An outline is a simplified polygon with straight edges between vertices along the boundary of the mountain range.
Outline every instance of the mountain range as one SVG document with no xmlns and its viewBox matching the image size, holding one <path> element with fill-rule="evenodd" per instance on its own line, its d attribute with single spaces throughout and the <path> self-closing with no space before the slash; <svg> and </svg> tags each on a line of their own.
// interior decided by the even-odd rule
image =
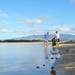
<svg viewBox="0 0 75 75">
<path fill-rule="evenodd" d="M 31 35 L 29 36 L 16 38 L 13 40 L 34 40 L 32 39 L 37 40 L 42 40 L 44 36 L 45 35 Z M 63 40 L 75 40 L 75 35 L 65 34 L 60 34 L 60 39 Z M 53 36 L 55 35 L 50 35 Z M 51 39 L 52 39 L 52 38 L 51 37 Z"/>
</svg>

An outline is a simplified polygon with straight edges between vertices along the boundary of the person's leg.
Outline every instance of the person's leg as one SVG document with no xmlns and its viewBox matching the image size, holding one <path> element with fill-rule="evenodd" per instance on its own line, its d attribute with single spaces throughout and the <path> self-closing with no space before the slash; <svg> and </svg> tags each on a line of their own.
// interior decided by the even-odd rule
<svg viewBox="0 0 75 75">
<path fill-rule="evenodd" d="M 46 48 L 46 40 L 44 43 L 44 48 Z"/>
<path fill-rule="evenodd" d="M 48 49 L 48 40 L 46 44 L 46 49 Z"/>
<path fill-rule="evenodd" d="M 57 45 L 59 46 L 59 41 Z"/>
<path fill-rule="evenodd" d="M 56 46 L 58 46 L 58 39 L 56 39 Z"/>
<path fill-rule="evenodd" d="M 44 47 L 47 51 L 48 46 L 48 42 L 46 40 L 44 43 Z"/>
<path fill-rule="evenodd" d="M 59 45 L 60 39 L 58 39 L 58 47 Z"/>
<path fill-rule="evenodd" d="M 59 46 L 59 43 L 60 39 L 57 39 L 57 46 Z"/>
</svg>

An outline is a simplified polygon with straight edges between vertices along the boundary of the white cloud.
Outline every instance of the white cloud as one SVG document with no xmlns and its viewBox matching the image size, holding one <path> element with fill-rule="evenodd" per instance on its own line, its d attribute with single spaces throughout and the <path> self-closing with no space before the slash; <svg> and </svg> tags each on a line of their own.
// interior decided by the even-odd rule
<svg viewBox="0 0 75 75">
<path fill-rule="evenodd" d="M 37 18 L 39 18 L 44 20 L 50 18 L 59 18 L 65 16 L 64 14 L 58 15 L 54 15 L 50 14 L 48 15 L 42 15 Z"/>
<path fill-rule="evenodd" d="M 19 22 L 23 24 L 32 26 L 39 25 L 45 25 L 45 23 L 47 20 L 45 19 L 52 18 L 56 18 L 64 16 L 65 15 L 54 15 L 56 16 L 52 15 L 42 15 L 34 19 L 29 19 L 21 17 L 22 16 L 15 15 L 15 16 L 19 21 Z"/>
<path fill-rule="evenodd" d="M 11 33 L 12 34 L 13 33 L 18 34 L 16 33 L 23 34 L 30 34 L 28 35 L 32 34 L 30 35 L 36 34 L 40 34 L 41 35 L 45 33 L 46 32 L 42 29 L 33 29 L 31 30 L 25 29 L 21 27 L 22 28 L 10 29 L 4 28 L 0 28 L 0 33 Z"/>
<path fill-rule="evenodd" d="M 5 24 L 12 25 L 12 24 L 14 25 L 19 24 L 23 24 L 19 21 L 12 22 L 4 20 L 0 20 L 0 24 Z"/>
<path fill-rule="evenodd" d="M 17 28 L 19 29 L 12 30 L 12 32 L 21 33 L 25 33 L 26 31 L 26 30 L 22 28 Z"/>
<path fill-rule="evenodd" d="M 46 31 L 42 29 L 35 29 L 28 31 L 33 34 L 41 34 L 41 35 L 45 33 Z"/>
<path fill-rule="evenodd" d="M 7 29 L 0 29 L 0 32 L 5 33 L 11 32 Z"/>
<path fill-rule="evenodd" d="M 34 25 L 43 24 L 43 22 L 39 19 L 36 19 L 32 20 L 26 20 L 26 23 L 29 25 Z"/>
<path fill-rule="evenodd" d="M 7 21 L 3 20 L 1 22 L 0 20 L 0 24 L 7 24 Z"/>
<path fill-rule="evenodd" d="M 21 27 L 22 28 L 10 29 L 4 28 L 0 28 L 0 33 L 12 33 L 10 34 L 14 33 L 27 34 L 31 35 L 30 34 L 32 35 L 35 34 L 35 35 L 39 34 L 42 35 L 46 33 L 48 30 L 50 33 L 51 34 L 55 34 L 56 30 L 57 31 L 61 34 L 70 34 L 75 35 L 75 30 L 74 26 L 71 26 L 71 27 L 68 25 L 54 25 L 56 26 L 51 26 L 50 28 L 45 30 L 40 28 L 41 29 L 35 28 L 34 28 L 31 30 L 26 29 Z"/>
<path fill-rule="evenodd" d="M 74 30 L 71 28 L 75 27 L 71 25 L 54 25 L 56 26 L 52 26 L 52 27 L 48 29 L 52 32 L 55 33 L 55 31 L 59 31 L 59 33 L 64 34 L 74 34 L 75 32 L 75 28 Z"/>
<path fill-rule="evenodd" d="M 23 24 L 33 26 L 37 25 L 44 24 L 43 20 L 40 18 L 39 17 L 34 19 L 29 19 L 21 17 L 22 16 L 15 15 L 15 16 L 19 21 L 22 25 Z"/>
<path fill-rule="evenodd" d="M 0 13 L 0 17 L 4 17 L 8 18 L 8 15 L 5 13 L 1 14 Z"/>
<path fill-rule="evenodd" d="M 50 15 L 42 15 L 37 18 L 43 19 L 46 19 L 50 17 Z"/>
<path fill-rule="evenodd" d="M 59 31 L 66 32 L 70 30 L 71 29 L 64 27 L 66 26 L 54 26 L 50 28 L 50 30 L 55 31 Z"/>
<path fill-rule="evenodd" d="M 20 19 L 20 21 L 24 24 L 30 25 L 31 26 L 36 25 L 43 24 L 42 20 L 38 19 L 28 20 L 30 19 L 22 19 L 24 18 Z"/>
<path fill-rule="evenodd" d="M 0 32 L 3 33 L 25 33 L 27 31 L 22 28 L 12 29 L 2 28 L 4 27 L 0 28 Z"/>
</svg>

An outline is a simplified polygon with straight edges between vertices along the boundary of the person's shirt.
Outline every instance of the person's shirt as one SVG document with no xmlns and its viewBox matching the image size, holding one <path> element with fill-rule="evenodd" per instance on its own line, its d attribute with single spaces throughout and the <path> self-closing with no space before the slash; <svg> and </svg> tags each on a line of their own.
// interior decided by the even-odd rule
<svg viewBox="0 0 75 75">
<path fill-rule="evenodd" d="M 59 33 L 56 34 L 56 35 L 57 40 L 58 39 L 60 38 Z"/>
<path fill-rule="evenodd" d="M 47 33 L 45 36 L 45 40 L 49 40 L 49 35 Z"/>
</svg>

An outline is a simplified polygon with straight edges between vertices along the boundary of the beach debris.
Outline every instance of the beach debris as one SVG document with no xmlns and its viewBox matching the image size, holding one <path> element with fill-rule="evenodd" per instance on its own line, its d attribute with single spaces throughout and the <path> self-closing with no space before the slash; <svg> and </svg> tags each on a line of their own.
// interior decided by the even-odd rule
<svg viewBox="0 0 75 75">
<path fill-rule="evenodd" d="M 41 67 L 38 66 L 35 68 L 39 69 Z"/>
<path fill-rule="evenodd" d="M 48 59 L 48 57 L 45 58 Z"/>
<path fill-rule="evenodd" d="M 42 65 L 45 66 L 45 64 Z"/>
<path fill-rule="evenodd" d="M 56 75 L 56 69 L 55 71 L 53 65 L 51 68 L 51 73 L 52 75 Z"/>
<path fill-rule="evenodd" d="M 59 54 L 62 55 L 62 53 Z"/>
<path fill-rule="evenodd" d="M 57 57 L 54 59 L 59 59 Z"/>
<path fill-rule="evenodd" d="M 55 59 L 53 57 L 50 59 Z"/>
<path fill-rule="evenodd" d="M 69 49 L 65 50 L 68 51 L 69 51 Z"/>
</svg>

